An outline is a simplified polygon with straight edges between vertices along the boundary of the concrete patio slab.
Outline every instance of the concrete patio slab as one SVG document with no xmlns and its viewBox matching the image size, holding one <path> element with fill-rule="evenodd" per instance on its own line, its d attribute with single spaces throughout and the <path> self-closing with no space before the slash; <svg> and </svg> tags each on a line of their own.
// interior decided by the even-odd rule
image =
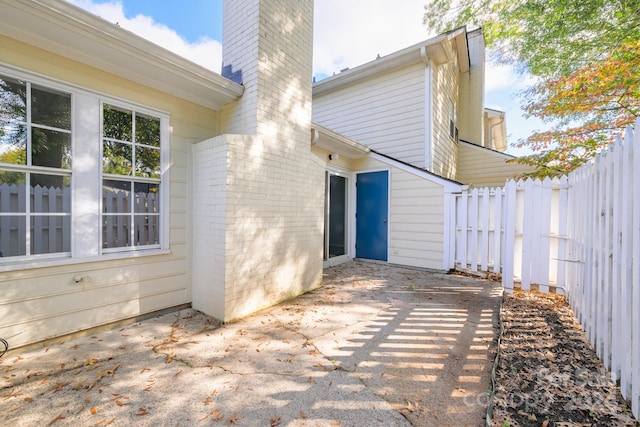
<svg viewBox="0 0 640 427">
<path fill-rule="evenodd" d="M 197 311 L 188 309 L 32 351 L 10 351 L 0 361 L 0 412 L 7 425 L 33 426 L 52 425 L 172 426 L 211 425 L 281 426 L 483 426 L 493 358 L 501 288 L 493 282 L 386 265 L 356 261 L 325 270 L 323 285 L 320 289 L 225 326 Z"/>
</svg>

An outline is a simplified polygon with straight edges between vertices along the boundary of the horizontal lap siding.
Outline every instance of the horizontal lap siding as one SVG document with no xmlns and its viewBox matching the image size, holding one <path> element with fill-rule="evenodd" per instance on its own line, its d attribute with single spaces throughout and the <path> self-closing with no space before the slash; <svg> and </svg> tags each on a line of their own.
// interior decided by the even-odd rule
<svg viewBox="0 0 640 427">
<path fill-rule="evenodd" d="M 443 221 L 444 205 L 444 191 L 443 187 L 420 177 L 398 169 L 393 169 L 391 179 L 390 212 L 389 261 L 390 263 L 442 270 L 444 227 Z"/>
<path fill-rule="evenodd" d="M 170 113 L 170 157 L 169 238 L 170 254 L 77 263 L 43 268 L 25 269 L 0 273 L 0 336 L 7 339 L 12 348 L 153 312 L 191 302 L 190 276 L 188 258 L 189 253 L 188 188 L 188 148 L 191 143 L 212 137 L 218 133 L 216 112 L 184 101 L 89 67 L 75 63 L 33 47 L 0 36 L 0 47 L 3 51 L 3 62 L 76 85 L 130 102 Z M 88 280 L 78 284 L 73 281 L 75 275 L 87 276 Z"/>
<path fill-rule="evenodd" d="M 333 92 L 314 96 L 313 101 L 313 120 L 318 123 L 383 153 L 418 166 L 424 167 L 425 121 L 424 115 L 425 101 L 425 70 L 423 64 L 419 63 Z"/>
<path fill-rule="evenodd" d="M 465 184 L 470 184 L 477 187 L 488 186 L 504 186 L 507 180 L 521 175 L 525 173 L 533 172 L 534 169 L 526 165 L 522 165 L 517 163 L 507 163 L 508 158 L 501 154 L 480 147 L 476 147 L 466 143 L 460 143 L 458 163 L 458 175 L 456 179 Z"/>
<path fill-rule="evenodd" d="M 433 125 L 433 162 L 431 171 L 437 174 L 450 179 L 454 179 L 456 172 L 456 161 L 458 153 L 458 145 L 450 135 L 450 101 L 453 101 L 458 111 L 460 110 L 458 99 L 458 74 L 457 69 L 450 64 L 434 66 Z"/>
</svg>

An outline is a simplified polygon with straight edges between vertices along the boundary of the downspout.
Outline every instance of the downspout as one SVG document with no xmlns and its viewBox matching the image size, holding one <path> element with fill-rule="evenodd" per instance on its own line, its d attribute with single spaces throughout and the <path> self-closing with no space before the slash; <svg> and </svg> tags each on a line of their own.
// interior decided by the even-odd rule
<svg viewBox="0 0 640 427">
<path fill-rule="evenodd" d="M 425 139 L 424 168 L 430 171 L 432 170 L 433 158 L 433 145 L 432 147 L 433 136 L 433 62 L 427 53 L 426 46 L 422 46 L 420 50 L 422 61 L 425 65 L 425 133 L 424 137 Z"/>
</svg>

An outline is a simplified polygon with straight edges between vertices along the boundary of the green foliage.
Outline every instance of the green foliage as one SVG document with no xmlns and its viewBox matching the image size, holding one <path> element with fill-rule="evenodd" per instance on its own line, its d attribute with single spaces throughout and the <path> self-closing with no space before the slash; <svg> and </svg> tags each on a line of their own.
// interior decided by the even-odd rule
<svg viewBox="0 0 640 427">
<path fill-rule="evenodd" d="M 532 149 L 535 153 L 517 160 L 537 168 L 533 176 L 553 176 L 573 170 L 594 156 L 638 116 L 640 95 L 640 47 L 640 0 L 459 0 L 436 0 L 426 5 L 424 21 L 427 26 L 440 32 L 464 25 L 483 26 L 488 46 L 492 47 L 499 60 L 538 77 L 537 83 L 522 93 L 527 101 L 524 108 L 528 115 L 557 125 L 551 131 L 535 133 L 517 145 Z"/>
<path fill-rule="evenodd" d="M 527 140 L 519 142 L 518 146 L 532 148 L 534 154 L 520 158 L 518 162 L 534 166 L 538 170 L 532 175 L 537 177 L 558 175 L 574 170 L 596 155 L 600 150 L 610 144 L 616 135 L 620 135 L 625 127 L 634 123 L 635 119 L 640 113 L 640 40 L 633 43 L 626 44 L 616 49 L 600 61 L 595 62 L 558 79 L 551 79 L 540 82 L 527 91 L 528 102 L 524 108 L 528 115 L 544 119 L 552 118 L 559 121 L 559 125 L 549 131 L 533 133 Z"/>
<path fill-rule="evenodd" d="M 105 104 L 103 111 L 103 133 L 105 137 L 103 144 L 103 172 L 110 174 L 129 176 L 149 177 L 158 178 L 160 174 L 160 123 L 159 119 L 141 114 L 123 110 Z"/>
<path fill-rule="evenodd" d="M 521 69 L 540 77 L 555 77 L 569 73 L 603 57 L 607 53 L 625 43 L 637 40 L 640 35 L 640 0 L 523 0 L 434 0 L 425 6 L 424 24 L 430 29 L 441 32 L 465 25 L 483 27 L 488 47 L 494 48 L 503 62 L 519 65 Z"/>
</svg>

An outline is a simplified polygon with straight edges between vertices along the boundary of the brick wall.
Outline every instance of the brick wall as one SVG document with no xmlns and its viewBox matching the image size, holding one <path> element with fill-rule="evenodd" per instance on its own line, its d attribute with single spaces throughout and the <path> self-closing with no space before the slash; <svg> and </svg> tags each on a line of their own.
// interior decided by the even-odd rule
<svg viewBox="0 0 640 427">
<path fill-rule="evenodd" d="M 236 318 L 318 286 L 322 270 L 324 165 L 310 152 L 312 35 L 313 2 L 292 0 L 235 0 L 225 2 L 223 62 L 235 71 L 242 70 L 245 92 L 240 100 L 224 108 L 221 128 L 228 134 L 200 144 L 193 149 L 194 175 L 194 306 L 225 321 Z M 200 201 L 200 191 L 207 191 L 208 179 L 214 191 L 213 207 Z M 213 241 L 199 231 L 204 225 L 215 228 L 209 233 L 217 240 Z M 207 157 L 216 166 L 208 171 L 204 163 Z M 217 271 L 204 274 L 196 272 L 200 265 L 203 271 L 213 268 Z M 195 253 L 197 248 L 204 248 L 206 255 Z M 205 209 L 215 209 L 209 218 Z M 225 168 L 225 173 L 219 176 L 219 167 Z"/>
</svg>

